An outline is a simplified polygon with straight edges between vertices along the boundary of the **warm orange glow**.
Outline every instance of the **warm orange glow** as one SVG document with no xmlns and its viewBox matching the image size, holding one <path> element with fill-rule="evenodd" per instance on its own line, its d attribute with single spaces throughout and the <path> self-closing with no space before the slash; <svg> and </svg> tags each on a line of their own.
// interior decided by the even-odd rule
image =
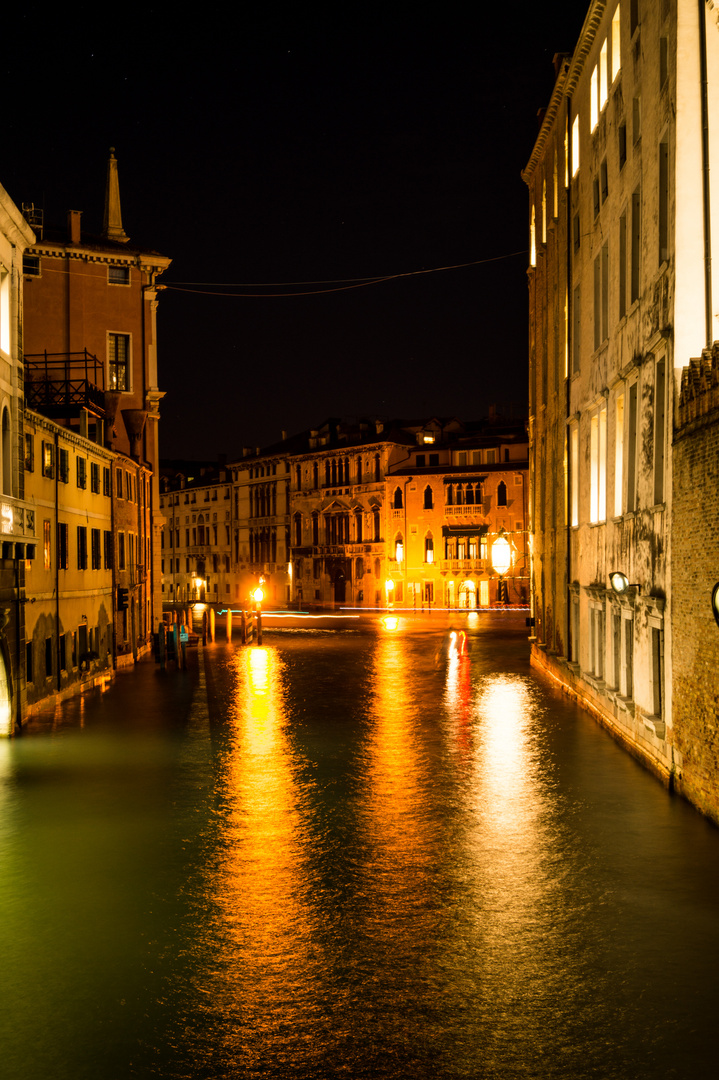
<svg viewBox="0 0 719 1080">
<path fill-rule="evenodd" d="M 388 593 L 394 590 L 395 585 L 393 579 L 387 579 L 385 582 L 385 588 Z"/>
<path fill-rule="evenodd" d="M 501 575 L 506 574 L 511 565 L 511 551 L 509 543 L 504 536 L 500 536 L 492 543 L 492 565 L 495 571 Z"/>
<path fill-rule="evenodd" d="M 256 604 L 261 604 L 264 598 L 264 591 L 259 587 L 252 592 L 252 598 Z"/>
<path fill-rule="evenodd" d="M 381 620 L 386 630 L 392 631 L 396 630 L 398 626 L 399 621 L 396 616 L 386 616 Z"/>
</svg>

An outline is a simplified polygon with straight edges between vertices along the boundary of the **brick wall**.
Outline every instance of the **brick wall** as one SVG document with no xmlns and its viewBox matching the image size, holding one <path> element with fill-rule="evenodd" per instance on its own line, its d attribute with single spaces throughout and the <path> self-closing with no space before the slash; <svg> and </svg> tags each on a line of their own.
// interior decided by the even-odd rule
<svg viewBox="0 0 719 1080">
<path fill-rule="evenodd" d="M 677 428 L 674 435 L 673 466 L 672 586 L 673 606 L 672 629 L 672 665 L 674 685 L 674 715 L 675 743 L 683 758 L 683 768 L 676 787 L 703 811 L 719 823 L 719 632 L 710 607 L 712 587 L 719 579 L 719 342 L 683 370 Z"/>
</svg>

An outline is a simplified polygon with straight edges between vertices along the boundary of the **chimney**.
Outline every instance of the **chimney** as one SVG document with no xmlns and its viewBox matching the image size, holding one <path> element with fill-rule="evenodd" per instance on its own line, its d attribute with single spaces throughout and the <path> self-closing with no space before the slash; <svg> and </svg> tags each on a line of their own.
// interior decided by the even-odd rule
<svg viewBox="0 0 719 1080">
<path fill-rule="evenodd" d="M 68 234 L 69 243 L 79 245 L 81 241 L 81 221 L 82 211 L 70 210 L 67 212 Z"/>
</svg>

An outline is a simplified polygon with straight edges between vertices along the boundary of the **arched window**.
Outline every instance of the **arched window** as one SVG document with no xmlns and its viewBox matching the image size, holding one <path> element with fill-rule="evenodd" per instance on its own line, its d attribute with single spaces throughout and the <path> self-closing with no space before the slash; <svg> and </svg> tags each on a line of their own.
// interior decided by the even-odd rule
<svg viewBox="0 0 719 1080">
<path fill-rule="evenodd" d="M 402 491 L 400 487 L 396 487 L 393 498 L 393 505 L 394 509 L 403 509 L 403 504 Z"/>
<path fill-rule="evenodd" d="M 355 542 L 360 543 L 363 541 L 363 514 L 359 509 L 355 514 Z"/>
<path fill-rule="evenodd" d="M 507 490 L 506 485 L 504 481 L 500 481 L 497 490 L 497 506 L 507 506 Z"/>
<path fill-rule="evenodd" d="M 12 495 L 12 441 L 11 434 L 10 417 L 8 409 L 4 407 L 2 417 L 2 471 L 3 491 L 5 494 Z"/>
<path fill-rule="evenodd" d="M 331 478 L 331 466 L 329 460 L 325 461 L 325 487 L 330 486 Z"/>
<path fill-rule="evenodd" d="M 313 462 L 313 489 L 319 489 L 319 466 L 317 462 Z"/>
<path fill-rule="evenodd" d="M 356 561 L 356 580 L 360 582 L 364 574 L 364 562 L 362 557 L 358 557 Z"/>
<path fill-rule="evenodd" d="M 404 552 L 403 534 L 397 534 L 394 546 L 394 554 L 395 560 L 399 563 L 403 562 Z"/>
<path fill-rule="evenodd" d="M 375 510 L 373 513 L 373 542 L 380 542 L 381 538 L 380 517 L 379 511 Z"/>
<path fill-rule="evenodd" d="M 374 563 L 374 574 L 375 578 L 379 580 L 381 573 L 381 562 L 379 558 L 375 558 Z"/>
<path fill-rule="evenodd" d="M 452 484 L 448 484 L 445 489 L 446 495 L 446 505 L 454 505 L 454 487 Z"/>
<path fill-rule="evenodd" d="M 423 509 L 433 509 L 433 492 L 431 486 L 428 485 L 424 490 Z"/>
<path fill-rule="evenodd" d="M 434 563 L 434 553 L 433 540 L 432 536 L 428 534 L 425 538 L 425 562 L 429 564 Z"/>
<path fill-rule="evenodd" d="M 300 513 L 294 514 L 295 540 L 295 545 L 299 547 L 302 545 L 302 517 Z"/>
<path fill-rule="evenodd" d="M 314 546 L 317 546 L 319 543 L 319 516 L 317 512 L 313 512 L 312 517 L 312 541 Z"/>
<path fill-rule="evenodd" d="M 362 458 L 358 457 L 356 461 L 356 483 L 361 485 L 362 481 Z"/>
</svg>

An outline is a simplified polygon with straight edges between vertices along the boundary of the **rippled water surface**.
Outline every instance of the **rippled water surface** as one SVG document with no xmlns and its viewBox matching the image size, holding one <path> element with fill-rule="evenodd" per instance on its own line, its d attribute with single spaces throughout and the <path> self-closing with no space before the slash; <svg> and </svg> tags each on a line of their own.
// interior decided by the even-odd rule
<svg viewBox="0 0 719 1080">
<path fill-rule="evenodd" d="M 719 997 L 719 832 L 650 777 L 593 722 L 528 668 L 525 627 L 510 616 L 484 616 L 470 629 L 466 656 L 448 655 L 444 623 L 402 620 L 397 631 L 265 634 L 265 648 L 215 646 L 193 655 L 189 673 L 161 676 L 151 663 L 39 721 L 21 738 L 0 743 L 0 1074 L 11 1080 L 147 1077 L 493 1077 L 699 1078 L 716 1076 Z"/>
</svg>

